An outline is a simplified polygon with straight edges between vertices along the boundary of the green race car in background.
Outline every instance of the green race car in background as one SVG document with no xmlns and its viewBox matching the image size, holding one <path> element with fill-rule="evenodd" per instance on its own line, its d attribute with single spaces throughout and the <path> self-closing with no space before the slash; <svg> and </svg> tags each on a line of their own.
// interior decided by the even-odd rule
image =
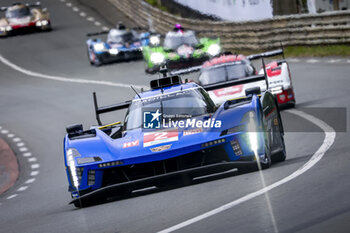
<svg viewBox="0 0 350 233">
<path fill-rule="evenodd" d="M 175 73 L 180 70 L 188 70 L 189 72 L 199 70 L 204 62 L 215 56 L 220 54 L 221 50 L 220 43 L 220 39 L 203 38 L 197 39 L 194 32 L 190 30 L 184 30 L 181 25 L 177 24 L 174 29 L 166 34 L 163 43 L 163 47 L 161 44 L 161 35 L 154 35 L 150 37 L 150 45 L 143 47 L 143 56 L 146 63 L 145 69 L 146 73 L 155 73 L 159 71 L 161 66 L 166 65 L 168 70 L 172 73 Z"/>
</svg>

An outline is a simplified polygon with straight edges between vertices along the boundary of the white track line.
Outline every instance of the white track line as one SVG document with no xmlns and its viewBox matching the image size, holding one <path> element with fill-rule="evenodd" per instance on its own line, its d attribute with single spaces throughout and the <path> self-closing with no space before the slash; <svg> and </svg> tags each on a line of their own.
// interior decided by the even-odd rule
<svg viewBox="0 0 350 233">
<path fill-rule="evenodd" d="M 27 186 L 22 186 L 16 191 L 21 192 L 27 189 L 29 187 Z"/>
<path fill-rule="evenodd" d="M 33 157 L 32 157 L 28 159 L 28 162 L 32 163 L 33 162 L 37 162 L 37 158 Z"/>
<path fill-rule="evenodd" d="M 10 138 L 14 137 L 16 135 L 12 134 L 8 134 L 7 136 Z"/>
<path fill-rule="evenodd" d="M 35 72 L 26 69 L 18 66 L 5 58 L 0 54 L 0 62 L 12 68 L 13 69 L 29 76 L 45 79 L 64 82 L 78 83 L 83 84 L 92 84 L 101 85 L 112 86 L 117 87 L 130 88 L 130 84 L 114 83 L 115 82 L 105 81 L 101 80 L 101 81 L 97 80 L 77 79 L 70 78 L 57 76 L 53 76 Z M 133 85 L 132 86 L 138 89 L 142 88 L 147 89 L 147 86 Z"/>
<path fill-rule="evenodd" d="M 103 31 L 108 31 L 110 29 L 108 27 L 104 26 L 102 28 Z"/>
<path fill-rule="evenodd" d="M 79 15 L 82 17 L 86 17 L 87 14 L 85 12 L 81 12 Z"/>
<path fill-rule="evenodd" d="M 28 151 L 28 148 L 24 147 L 20 147 L 19 150 L 20 152 L 24 152 Z"/>
<path fill-rule="evenodd" d="M 13 138 L 14 143 L 15 142 L 18 142 L 22 140 L 20 139 L 22 138 L 17 137 Z"/>
<path fill-rule="evenodd" d="M 32 153 L 28 152 L 24 153 L 23 154 L 24 157 L 28 157 L 32 156 Z"/>
<path fill-rule="evenodd" d="M 326 61 L 326 63 L 337 63 L 341 62 L 341 59 L 333 59 Z"/>
<path fill-rule="evenodd" d="M 288 62 L 300 62 L 300 59 L 290 58 L 292 59 L 288 59 Z"/>
<path fill-rule="evenodd" d="M 325 133 L 325 137 L 323 143 L 319 149 L 314 153 L 310 160 L 297 170 L 288 176 L 278 181 L 259 190 L 246 195 L 238 199 L 195 217 L 183 222 L 163 230 L 157 233 L 165 233 L 172 232 L 178 230 L 195 223 L 212 216 L 227 210 L 261 195 L 290 181 L 296 178 L 314 166 L 318 162 L 320 161 L 326 152 L 331 146 L 334 142 L 336 135 L 336 133 L 333 128 L 324 122 L 317 118 L 313 116 L 297 110 L 288 110 L 287 112 L 297 115 L 313 123 L 322 129 Z"/>
<path fill-rule="evenodd" d="M 6 199 L 8 200 L 13 198 L 17 196 L 18 196 L 18 194 L 14 194 L 12 195 L 7 197 Z"/>
<path fill-rule="evenodd" d="M 320 61 L 315 59 L 314 59 L 310 59 L 305 62 L 310 63 L 316 63 Z"/>
<path fill-rule="evenodd" d="M 39 173 L 39 171 L 32 171 L 30 174 L 30 176 L 37 176 Z"/>
<path fill-rule="evenodd" d="M 36 179 L 35 178 L 32 178 L 28 179 L 25 183 L 25 184 L 29 184 L 34 182 Z"/>
<path fill-rule="evenodd" d="M 94 21 L 94 18 L 92 17 L 88 17 L 87 20 L 90 21 Z"/>
<path fill-rule="evenodd" d="M 37 163 L 36 164 L 32 164 L 31 167 L 32 170 L 37 169 L 41 166 Z"/>
</svg>

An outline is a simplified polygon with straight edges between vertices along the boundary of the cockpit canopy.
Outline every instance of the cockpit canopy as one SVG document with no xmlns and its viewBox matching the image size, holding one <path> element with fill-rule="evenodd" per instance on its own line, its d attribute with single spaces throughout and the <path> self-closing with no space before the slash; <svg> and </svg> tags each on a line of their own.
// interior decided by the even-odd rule
<svg viewBox="0 0 350 233">
<path fill-rule="evenodd" d="M 130 43 L 134 42 L 138 40 L 138 36 L 136 32 L 127 30 L 125 30 L 111 29 L 108 34 L 108 38 L 107 39 L 108 43 L 118 43 L 116 44 Z"/>
<path fill-rule="evenodd" d="M 30 11 L 29 7 L 28 7 L 24 5 L 18 5 L 10 7 L 6 10 L 6 12 L 5 14 L 6 18 L 19 18 L 26 17 L 31 15 L 31 11 Z"/>
<path fill-rule="evenodd" d="M 132 102 L 126 115 L 125 122 L 126 130 L 130 130 L 140 128 L 142 127 L 143 121 L 144 112 L 154 112 L 158 110 L 162 113 L 163 116 L 167 116 L 178 115 L 194 117 L 212 113 L 215 111 L 215 105 L 211 99 L 206 91 L 200 87 L 195 88 L 187 89 L 184 90 L 177 91 L 140 99 L 136 99 Z"/>
<path fill-rule="evenodd" d="M 242 60 L 242 61 L 235 62 L 227 64 L 222 64 L 210 67 L 204 68 L 202 69 L 201 74 L 199 78 L 199 81 L 201 85 L 205 85 L 237 79 L 247 77 L 254 75 L 255 75 L 255 69 L 250 63 L 250 62 Z"/>
<path fill-rule="evenodd" d="M 192 46 L 192 47 L 199 43 L 198 42 L 194 32 L 192 31 L 183 31 L 185 32 L 179 31 L 171 31 L 167 33 L 164 42 L 164 47 L 168 49 L 175 50 L 182 45 L 186 44 Z"/>
</svg>

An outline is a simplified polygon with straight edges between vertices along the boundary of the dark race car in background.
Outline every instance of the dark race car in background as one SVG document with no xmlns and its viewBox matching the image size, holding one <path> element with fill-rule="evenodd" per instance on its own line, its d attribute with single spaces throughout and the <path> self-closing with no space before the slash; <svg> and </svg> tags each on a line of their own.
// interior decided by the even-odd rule
<svg viewBox="0 0 350 233">
<path fill-rule="evenodd" d="M 264 74 L 264 68 L 257 72 L 251 61 L 255 59 L 264 58 L 283 54 L 283 50 L 276 50 L 260 54 L 251 55 L 246 57 L 242 55 L 235 55 L 229 54 L 214 58 L 204 64 L 201 70 L 199 81 L 199 85 L 205 85 L 233 80 L 236 80 L 260 74 Z M 278 104 L 282 107 L 295 107 L 295 98 L 291 75 L 287 61 L 283 59 L 284 60 L 274 61 L 264 66 L 267 68 L 265 70 L 268 82 L 268 90 L 277 97 Z M 267 86 L 265 81 L 260 81 L 258 82 L 248 83 L 219 89 L 209 92 L 211 97 L 215 103 L 220 104 L 227 100 L 241 97 L 245 95 L 245 90 L 254 87 L 259 86 L 262 90 L 266 90 Z"/>
<path fill-rule="evenodd" d="M 95 93 L 94 100 L 97 120 L 99 125 L 86 130 L 79 124 L 66 127 L 67 133 L 64 140 L 64 156 L 70 191 L 73 199 L 71 203 L 79 207 L 120 195 L 130 195 L 133 191 L 154 187 L 160 188 L 172 184 L 190 183 L 193 179 L 209 175 L 213 175 L 238 169 L 251 168 L 268 168 L 272 161 L 283 161 L 286 157 L 283 126 L 275 97 L 269 91 L 261 93 L 259 88 L 247 89 L 245 99 L 227 101 L 220 106 L 216 106 L 209 96 L 206 90 L 210 91 L 232 85 L 239 84 L 240 81 L 230 81 L 217 84 L 212 84 L 202 87 L 195 83 L 183 83 L 177 75 L 151 81 L 151 90 L 139 93 L 132 100 L 117 104 L 102 107 L 98 106 Z M 123 123 L 118 122 L 102 126 L 100 114 L 123 109 L 128 109 Z M 262 75 L 245 79 L 245 82 L 261 80 L 266 78 Z M 177 121 L 165 120 L 165 116 L 169 116 L 179 114 Z"/>
<path fill-rule="evenodd" d="M 161 66 L 166 65 L 170 72 L 184 69 L 193 71 L 198 70 L 204 62 L 221 53 L 220 39 L 213 39 L 205 37 L 203 38 L 197 39 L 194 31 L 182 29 L 181 25 L 176 25 L 173 31 L 171 31 L 166 34 L 162 44 L 161 44 L 163 36 L 157 35 L 152 35 L 150 38 L 150 42 L 149 46 L 144 47 L 143 54 L 146 68 L 145 69 L 146 73 L 155 73 L 159 71 Z"/>
<path fill-rule="evenodd" d="M 19 33 L 35 31 L 47 31 L 51 29 L 51 24 L 49 14 L 46 9 L 41 8 L 40 2 L 37 2 L 33 4 L 27 4 L 15 3 L 11 6 L 5 7 L 1 7 L 0 10 L 5 12 L 5 17 L 0 19 L 0 37 L 14 35 Z"/>
<path fill-rule="evenodd" d="M 145 32 L 139 33 L 132 29 L 128 29 L 123 25 L 117 25 L 117 27 L 112 29 L 109 31 L 104 31 L 97 33 L 91 33 L 87 34 L 88 37 L 101 35 L 108 34 L 106 41 L 99 38 L 88 39 L 86 42 L 87 46 L 88 58 L 91 65 L 99 66 L 102 64 L 110 63 L 120 61 L 125 61 L 138 59 L 142 58 L 142 47 L 148 45 L 149 41 L 149 33 Z"/>
</svg>

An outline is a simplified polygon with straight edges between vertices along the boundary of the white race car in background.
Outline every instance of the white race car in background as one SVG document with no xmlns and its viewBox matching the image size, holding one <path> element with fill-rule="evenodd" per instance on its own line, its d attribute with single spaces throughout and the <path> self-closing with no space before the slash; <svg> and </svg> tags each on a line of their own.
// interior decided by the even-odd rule
<svg viewBox="0 0 350 233">
<path fill-rule="evenodd" d="M 280 60 L 278 61 L 274 61 L 266 65 L 266 69 L 267 82 L 263 81 L 259 81 L 252 83 L 241 84 L 211 91 L 209 93 L 211 97 L 217 105 L 223 104 L 226 100 L 240 98 L 245 96 L 245 90 L 253 87 L 260 86 L 261 91 L 265 91 L 268 84 L 268 89 L 276 96 L 279 106 L 284 107 L 295 107 L 295 97 L 288 63 L 284 60 Z M 242 55 L 235 55 L 229 54 L 214 58 L 204 63 L 201 72 L 199 79 L 199 85 L 207 85 L 234 80 L 241 80 L 247 77 L 251 77 L 260 74 L 264 74 L 264 69 L 261 69 L 258 73 L 252 64 L 251 60 L 283 54 L 283 50 L 276 50 L 270 52 L 252 55 L 246 57 Z"/>
</svg>

